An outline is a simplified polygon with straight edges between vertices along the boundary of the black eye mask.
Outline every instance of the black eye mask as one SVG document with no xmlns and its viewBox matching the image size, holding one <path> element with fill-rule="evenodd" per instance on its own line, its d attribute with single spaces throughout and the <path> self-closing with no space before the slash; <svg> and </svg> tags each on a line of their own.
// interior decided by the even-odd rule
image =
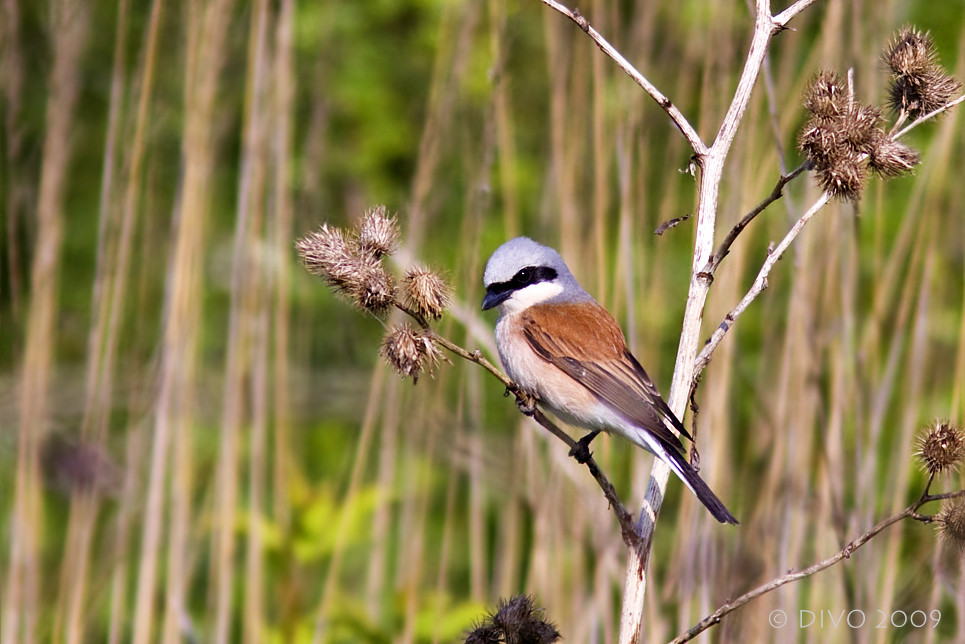
<svg viewBox="0 0 965 644">
<path fill-rule="evenodd" d="M 487 310 L 497 306 L 510 297 L 513 292 L 537 283 L 556 279 L 558 275 L 556 270 L 547 266 L 533 266 L 522 268 L 508 281 L 491 284 L 487 289 L 486 295 L 483 301 L 482 309 Z"/>
</svg>

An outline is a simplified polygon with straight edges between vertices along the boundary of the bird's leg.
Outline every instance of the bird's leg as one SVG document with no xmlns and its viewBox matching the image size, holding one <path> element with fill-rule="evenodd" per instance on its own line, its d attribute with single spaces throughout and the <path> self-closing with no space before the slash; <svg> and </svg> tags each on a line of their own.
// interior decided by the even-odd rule
<svg viewBox="0 0 965 644">
<path fill-rule="evenodd" d="M 589 448 L 591 442 L 600 432 L 600 430 L 592 430 L 577 441 L 575 445 L 570 449 L 569 455 L 576 459 L 579 464 L 584 464 L 590 459 L 591 455 Z"/>
</svg>

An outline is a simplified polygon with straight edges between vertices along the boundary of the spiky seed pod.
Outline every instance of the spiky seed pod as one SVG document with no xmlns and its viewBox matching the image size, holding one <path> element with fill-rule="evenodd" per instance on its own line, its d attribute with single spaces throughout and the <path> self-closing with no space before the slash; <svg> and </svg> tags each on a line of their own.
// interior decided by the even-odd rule
<svg viewBox="0 0 965 644">
<path fill-rule="evenodd" d="M 428 368 L 430 373 L 441 357 L 441 353 L 432 338 L 405 323 L 391 327 L 385 336 L 380 351 L 381 356 L 403 377 L 413 377 L 413 382 L 417 382 L 419 375 Z"/>
<path fill-rule="evenodd" d="M 353 266 L 357 263 L 357 255 L 340 229 L 323 224 L 319 231 L 310 233 L 304 237 L 296 241 L 296 249 L 309 273 L 320 277 L 331 286 L 339 287 L 346 283 L 353 270 Z"/>
<path fill-rule="evenodd" d="M 799 147 L 813 164 L 821 187 L 834 197 L 856 201 L 864 187 L 866 174 L 859 158 L 861 153 L 873 146 L 876 140 L 884 135 L 877 126 L 880 116 L 876 109 L 859 104 L 849 111 L 845 111 L 833 118 L 812 117 L 801 131 L 798 140 Z"/>
<path fill-rule="evenodd" d="M 957 468 L 965 457 L 965 436 L 960 428 L 956 427 L 946 420 L 934 420 L 919 440 L 919 446 L 918 455 L 924 467 L 928 473 L 934 475 Z"/>
<path fill-rule="evenodd" d="M 871 149 L 886 135 L 879 126 L 882 116 L 879 108 L 868 105 L 856 104 L 853 109 L 840 119 L 840 135 L 844 142 L 854 151 L 860 153 L 870 153 Z"/>
<path fill-rule="evenodd" d="M 804 100 L 804 106 L 812 115 L 821 119 L 830 119 L 838 116 L 848 109 L 848 100 L 840 78 L 835 72 L 828 70 L 823 70 L 814 78 L 805 91 Z"/>
<path fill-rule="evenodd" d="M 427 319 L 439 319 L 451 303 L 451 291 L 446 283 L 438 274 L 423 266 L 414 266 L 407 271 L 402 283 L 403 290 L 408 304 Z"/>
<path fill-rule="evenodd" d="M 939 533 L 946 542 L 957 547 L 960 551 L 965 552 L 965 500 L 959 498 L 952 501 L 945 503 L 936 517 Z"/>
<path fill-rule="evenodd" d="M 891 178 L 910 172 L 914 167 L 920 163 L 920 156 L 918 152 L 905 144 L 886 136 L 881 139 L 869 152 L 869 166 L 871 170 L 884 177 Z"/>
<path fill-rule="evenodd" d="M 409 325 L 404 323 L 390 328 L 383 340 L 380 353 L 387 363 L 395 369 L 401 376 L 417 378 L 423 367 L 423 356 L 420 348 L 421 344 L 417 332 Z"/>
<path fill-rule="evenodd" d="M 493 625 L 484 623 L 474 628 L 468 635 L 464 644 L 501 644 L 506 640 L 503 640 L 501 631 Z"/>
<path fill-rule="evenodd" d="M 888 44 L 883 53 L 883 59 L 894 75 L 917 75 L 923 73 L 936 63 L 936 51 L 928 33 L 924 33 L 910 26 L 906 26 L 900 30 Z"/>
<path fill-rule="evenodd" d="M 381 205 L 366 211 L 358 228 L 359 247 L 364 251 L 373 254 L 376 258 L 394 253 L 398 246 L 400 232 L 396 219 L 388 215 L 386 207 Z"/>
<path fill-rule="evenodd" d="M 894 78 L 890 91 L 890 97 L 889 102 L 893 110 L 900 112 L 904 111 L 913 119 L 919 118 L 936 110 L 947 104 L 955 94 L 961 90 L 962 84 L 939 68 L 918 76 L 901 76 Z"/>
<path fill-rule="evenodd" d="M 939 63 L 937 52 L 930 35 L 906 26 L 895 37 L 884 50 L 883 59 L 892 71 L 892 82 L 890 90 L 890 101 L 892 108 L 896 111 L 905 113 L 912 118 L 918 118 L 944 106 L 962 87 L 961 83 L 946 73 Z"/>
<path fill-rule="evenodd" d="M 395 301 L 395 287 L 393 279 L 387 272 L 379 259 L 370 255 L 360 255 L 356 273 L 352 277 L 352 281 L 347 292 L 350 298 L 358 307 L 380 316 L 385 314 Z"/>
<path fill-rule="evenodd" d="M 837 129 L 827 128 L 827 122 L 818 118 L 812 118 L 804 127 L 798 137 L 798 146 L 818 170 L 830 166 L 840 147 Z"/>
<path fill-rule="evenodd" d="M 850 151 L 839 153 L 831 164 L 823 168 L 818 168 L 818 179 L 822 188 L 835 198 L 857 201 L 864 187 L 866 176 L 863 166 L 858 161 L 857 155 Z"/>
<path fill-rule="evenodd" d="M 925 115 L 946 105 L 962 88 L 962 83 L 948 74 L 940 67 L 937 66 L 926 75 L 920 93 L 920 109 L 921 115 Z"/>
<path fill-rule="evenodd" d="M 558 641 L 561 637 L 553 624 L 542 619 L 542 610 L 535 607 L 532 598 L 524 595 L 516 595 L 505 601 L 500 602 L 495 613 L 491 618 L 493 625 L 502 631 L 507 643 L 530 644 L 550 644 Z"/>
</svg>

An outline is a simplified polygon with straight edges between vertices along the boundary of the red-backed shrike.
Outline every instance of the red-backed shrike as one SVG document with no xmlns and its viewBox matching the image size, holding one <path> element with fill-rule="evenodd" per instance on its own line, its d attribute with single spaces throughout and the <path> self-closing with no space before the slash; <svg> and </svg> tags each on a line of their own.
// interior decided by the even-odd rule
<svg viewBox="0 0 965 644">
<path fill-rule="evenodd" d="M 495 331 L 498 352 L 510 378 L 536 398 L 537 403 L 567 423 L 590 430 L 594 434 L 601 430 L 621 435 L 666 462 L 720 523 L 739 523 L 683 456 L 683 444 L 669 427 L 691 440 L 691 436 L 663 399 L 645 371 L 630 352 L 618 322 L 581 287 L 556 251 L 522 236 L 501 245 L 489 259 L 483 276 L 486 292 L 482 305 L 484 311 L 498 306 L 500 312 Z"/>
</svg>

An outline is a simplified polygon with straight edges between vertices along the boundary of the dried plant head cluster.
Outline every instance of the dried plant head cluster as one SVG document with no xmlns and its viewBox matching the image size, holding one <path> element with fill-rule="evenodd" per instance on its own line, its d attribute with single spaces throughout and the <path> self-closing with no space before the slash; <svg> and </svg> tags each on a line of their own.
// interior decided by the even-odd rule
<svg viewBox="0 0 965 644">
<path fill-rule="evenodd" d="M 961 429 L 953 425 L 947 420 L 935 420 L 926 429 L 919 439 L 917 454 L 925 470 L 931 475 L 936 475 L 958 468 L 965 457 L 965 435 Z"/>
<path fill-rule="evenodd" d="M 395 298 L 395 284 L 381 262 L 381 255 L 367 250 L 357 236 L 346 236 L 340 229 L 324 225 L 320 229 L 296 241 L 296 248 L 307 270 L 312 274 L 320 277 L 338 294 L 343 296 L 358 307 L 377 315 L 383 315 L 393 303 Z"/>
<path fill-rule="evenodd" d="M 799 148 L 805 153 L 817 174 L 821 187 L 833 197 L 857 201 L 866 184 L 868 169 L 884 177 L 894 177 L 911 171 L 920 161 L 917 151 L 892 138 L 882 127 L 882 114 L 880 109 L 854 101 L 841 78 L 832 71 L 821 71 L 810 84 L 804 96 L 804 105 L 811 115 L 798 137 Z"/>
<path fill-rule="evenodd" d="M 928 33 L 906 26 L 898 32 L 883 53 L 883 58 L 891 72 L 890 102 L 893 109 L 905 118 L 917 119 L 946 105 L 962 87 L 961 83 L 946 73 L 940 65 L 936 48 Z"/>
<path fill-rule="evenodd" d="M 899 116 L 891 132 L 884 131 L 882 109 L 856 102 L 846 83 L 833 71 L 822 71 L 813 80 L 805 92 L 803 104 L 811 116 L 798 137 L 798 144 L 815 170 L 821 187 L 833 197 L 857 201 L 864 189 L 869 171 L 885 178 L 895 177 L 909 172 L 921 161 L 918 152 L 894 138 L 894 131 L 907 118 L 917 119 L 947 105 L 953 96 L 963 86 L 940 67 L 934 45 L 928 34 L 907 26 L 899 32 L 885 49 L 883 57 L 891 72 L 890 103 Z"/>
<path fill-rule="evenodd" d="M 544 620 L 542 615 L 543 611 L 535 606 L 532 598 L 524 595 L 516 595 L 505 601 L 500 601 L 495 612 L 490 615 L 469 633 L 464 644 L 551 644 L 560 640 L 561 636 L 553 624 Z"/>
<path fill-rule="evenodd" d="M 401 295 L 394 278 L 384 267 L 383 258 L 394 253 L 399 247 L 400 231 L 396 218 L 388 214 L 385 206 L 377 206 L 366 211 L 358 225 L 349 232 L 324 224 L 320 229 L 296 241 L 296 249 L 309 273 L 318 276 L 338 294 L 360 309 L 382 317 L 393 307 L 406 312 L 420 323 L 421 329 L 416 329 L 406 324 L 392 326 L 384 337 L 380 354 L 402 377 L 412 377 L 415 382 L 420 373 L 433 367 L 442 356 L 427 325 L 428 320 L 439 319 L 451 302 L 452 293 L 442 277 L 423 266 L 410 267 L 401 281 Z"/>
</svg>

